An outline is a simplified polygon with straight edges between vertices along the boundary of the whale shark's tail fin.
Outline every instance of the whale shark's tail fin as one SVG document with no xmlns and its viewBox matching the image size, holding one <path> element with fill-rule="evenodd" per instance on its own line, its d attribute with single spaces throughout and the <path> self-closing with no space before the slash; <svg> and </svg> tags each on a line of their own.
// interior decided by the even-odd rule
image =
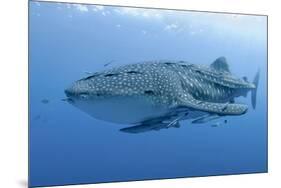
<svg viewBox="0 0 281 188">
<path fill-rule="evenodd" d="M 255 87 L 251 92 L 251 100 L 253 109 L 255 109 L 256 105 L 256 99 L 257 91 L 259 80 L 259 73 L 260 75 L 259 71 L 258 71 L 255 76 L 253 82 L 253 83 L 255 86 Z"/>
</svg>

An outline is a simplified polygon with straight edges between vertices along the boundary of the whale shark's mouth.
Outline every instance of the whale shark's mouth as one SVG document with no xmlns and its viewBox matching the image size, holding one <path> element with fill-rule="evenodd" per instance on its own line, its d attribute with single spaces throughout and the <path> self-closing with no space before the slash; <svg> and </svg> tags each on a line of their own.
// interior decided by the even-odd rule
<svg viewBox="0 0 281 188">
<path fill-rule="evenodd" d="M 82 90 L 78 88 L 72 87 L 71 87 L 64 90 L 66 97 L 75 100 L 80 100 L 97 99 L 110 98 L 116 96 L 111 93 L 104 91 L 88 91 L 85 89 Z"/>
<path fill-rule="evenodd" d="M 87 92 L 77 92 L 74 90 L 70 88 L 71 89 L 67 89 L 64 91 L 67 97 L 71 98 L 74 97 L 83 97 L 84 95 L 84 97 L 89 95 L 89 93 Z"/>
<path fill-rule="evenodd" d="M 66 99 L 63 99 L 63 101 L 65 101 L 69 103 L 74 105 L 77 100 L 87 99 L 88 98 L 88 94 L 84 93 L 78 93 L 72 92 L 66 89 L 65 91 Z"/>
<path fill-rule="evenodd" d="M 67 89 L 64 90 L 66 91 L 64 91 L 67 97 L 67 101 L 70 102 L 74 102 L 74 99 L 83 100 L 89 99 L 90 97 L 90 93 L 86 91 L 80 92 L 76 91 L 71 88 Z"/>
<path fill-rule="evenodd" d="M 65 101 L 72 104 L 74 103 L 74 100 L 71 98 L 67 97 L 67 98 L 62 99 L 62 101 Z"/>
</svg>

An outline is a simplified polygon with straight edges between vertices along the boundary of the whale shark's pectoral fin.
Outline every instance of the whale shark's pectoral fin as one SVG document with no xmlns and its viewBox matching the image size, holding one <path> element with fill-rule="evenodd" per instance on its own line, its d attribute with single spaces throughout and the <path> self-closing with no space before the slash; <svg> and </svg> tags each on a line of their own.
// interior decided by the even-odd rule
<svg viewBox="0 0 281 188">
<path fill-rule="evenodd" d="M 179 123 L 177 122 L 172 124 L 174 125 L 170 126 L 169 127 L 169 123 L 165 123 L 159 122 L 160 123 L 155 123 L 151 122 L 153 123 L 142 123 L 138 125 L 124 128 L 120 129 L 120 131 L 128 133 L 141 133 L 150 131 L 154 130 L 158 131 L 158 130 L 166 128 L 166 129 L 172 127 L 179 127 Z"/>
<path fill-rule="evenodd" d="M 156 131 L 163 129 L 167 129 L 172 127 L 177 128 L 181 127 L 180 126 L 179 121 L 180 117 L 177 118 L 171 121 L 167 121 L 159 119 L 153 119 L 142 122 L 139 124 L 134 126 L 128 127 L 127 127 L 120 129 L 120 131 L 128 133 L 141 133 L 151 131 L 153 130 Z"/>
<path fill-rule="evenodd" d="M 139 133 L 151 131 L 153 130 L 158 131 L 158 130 L 172 128 L 170 127 L 179 128 L 181 124 L 178 122 L 186 116 L 186 113 L 183 113 L 175 118 L 171 118 L 169 115 L 161 117 L 149 119 L 145 121 L 141 122 L 137 125 L 120 129 L 120 131 L 130 133 Z"/>
<path fill-rule="evenodd" d="M 183 106 L 196 110 L 204 111 L 207 112 L 220 115 L 241 115 L 247 112 L 248 106 L 243 104 L 229 103 L 217 103 L 201 101 L 194 98 L 190 95 L 186 95 L 179 100 L 181 101 Z"/>
</svg>

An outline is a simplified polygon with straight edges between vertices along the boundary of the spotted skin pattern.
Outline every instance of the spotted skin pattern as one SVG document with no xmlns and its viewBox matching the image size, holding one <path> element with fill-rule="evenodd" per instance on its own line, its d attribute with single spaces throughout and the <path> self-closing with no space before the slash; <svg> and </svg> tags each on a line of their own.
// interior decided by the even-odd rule
<svg viewBox="0 0 281 188">
<path fill-rule="evenodd" d="M 127 96 L 136 97 L 146 95 L 153 105 L 167 106 L 170 108 L 185 105 L 205 111 L 215 112 L 225 114 L 232 114 L 231 109 L 234 114 L 242 114 L 246 111 L 247 107 L 241 104 L 223 104 L 228 102 L 232 99 L 239 96 L 243 93 L 247 92 L 251 89 L 256 88 L 253 84 L 234 77 L 230 74 L 222 73 L 205 66 L 190 64 L 183 61 L 174 62 L 168 61 L 161 61 L 159 62 L 147 62 L 127 65 L 96 73 L 93 74 L 76 82 L 74 87 L 72 87 L 72 92 L 79 94 L 86 93 L 93 97 Z"/>
<path fill-rule="evenodd" d="M 125 65 L 92 74 L 75 82 L 72 86 L 66 89 L 65 92 L 71 102 L 78 101 L 104 101 L 112 99 L 125 98 L 132 101 L 143 100 L 151 107 L 159 110 L 160 115 L 153 116 L 146 115 L 136 126 L 123 129 L 122 131 L 133 133 L 144 132 L 150 130 L 157 130 L 170 127 L 179 127 L 178 121 L 186 119 L 192 119 L 197 118 L 192 122 L 203 122 L 223 116 L 228 115 L 240 115 L 246 113 L 248 106 L 244 104 L 233 103 L 235 98 L 241 96 L 245 96 L 248 92 L 256 89 L 256 85 L 247 81 L 246 79 L 240 79 L 234 76 L 230 73 L 227 65 L 224 58 L 219 58 L 210 66 L 191 64 L 184 61 L 152 61 Z"/>
</svg>

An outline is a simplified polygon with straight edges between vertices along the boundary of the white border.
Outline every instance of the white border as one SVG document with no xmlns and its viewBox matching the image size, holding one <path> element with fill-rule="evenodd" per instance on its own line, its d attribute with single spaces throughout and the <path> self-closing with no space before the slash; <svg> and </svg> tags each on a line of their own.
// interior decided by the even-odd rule
<svg viewBox="0 0 281 188">
<path fill-rule="evenodd" d="M 280 187 L 281 161 L 280 143 L 281 126 L 279 122 L 280 92 L 281 50 L 280 44 L 281 26 L 280 21 L 281 15 L 278 1 L 270 0 L 266 1 L 256 0 L 214 0 L 210 1 L 206 0 L 175 0 L 171 1 L 160 0 L 156 1 L 140 0 L 131 1 L 127 0 L 69 0 L 66 2 L 78 2 L 102 4 L 108 4 L 132 6 L 151 7 L 194 10 L 243 13 L 264 14 L 269 15 L 269 115 L 269 174 L 258 174 L 192 178 L 165 180 L 143 181 L 133 182 L 98 184 L 94 185 L 72 186 L 69 187 L 104 187 L 111 188 L 142 187 L 169 187 L 173 186 L 180 187 L 214 187 L 218 188 L 223 187 L 235 188 L 240 187 L 276 187 Z M 0 21 L 1 25 L 0 40 L 1 49 L 0 54 L 0 68 L 1 72 L 0 77 L 1 120 L 0 143 L 1 152 L 0 169 L 1 176 L 0 187 L 25 187 L 27 179 L 27 126 L 28 128 L 27 109 L 27 75 L 28 77 L 27 67 L 27 0 L 1 1 L 0 12 Z"/>
</svg>

